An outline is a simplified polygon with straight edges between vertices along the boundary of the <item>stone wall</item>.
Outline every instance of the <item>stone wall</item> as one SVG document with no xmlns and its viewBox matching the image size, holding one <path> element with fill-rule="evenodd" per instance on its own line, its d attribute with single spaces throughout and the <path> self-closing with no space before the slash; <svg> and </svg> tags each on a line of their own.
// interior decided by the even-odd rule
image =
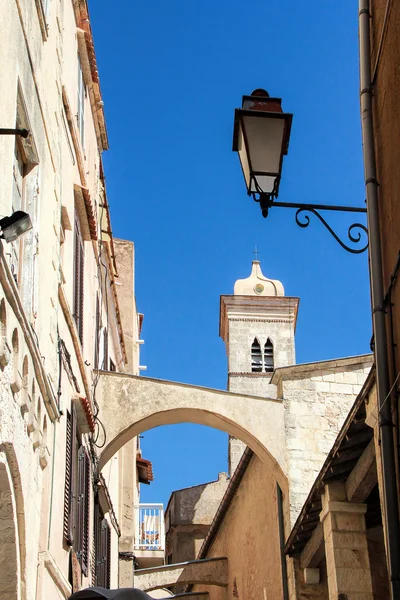
<svg viewBox="0 0 400 600">
<path fill-rule="evenodd" d="M 217 481 L 182 489 L 172 493 L 166 511 L 166 555 L 169 563 L 177 563 L 195 559 L 208 532 L 211 523 L 229 482 L 226 473 L 220 473 Z"/>
<path fill-rule="evenodd" d="M 350 409 L 364 382 L 372 364 L 371 355 L 297 366 L 278 370 L 272 380 L 278 385 L 278 397 L 284 401 L 287 471 L 290 487 L 291 525 L 293 525 L 306 499 L 310 489 L 323 464 Z"/>
</svg>

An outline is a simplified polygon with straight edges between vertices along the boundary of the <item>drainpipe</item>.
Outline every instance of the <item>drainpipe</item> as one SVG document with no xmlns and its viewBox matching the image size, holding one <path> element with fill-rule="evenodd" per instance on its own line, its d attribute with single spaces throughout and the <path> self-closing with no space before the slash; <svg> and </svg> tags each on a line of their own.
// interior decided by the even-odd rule
<svg viewBox="0 0 400 600">
<path fill-rule="evenodd" d="M 370 0 L 359 0 L 359 40 L 360 62 L 360 96 L 363 151 L 369 235 L 369 258 L 373 325 L 375 344 L 374 352 L 375 356 L 380 435 L 381 439 L 381 454 L 385 516 L 384 522 L 386 537 L 389 582 L 392 600 L 400 600 L 400 530 L 395 463 L 392 414 L 391 413 L 391 394 L 389 374 L 387 337 L 386 332 L 381 244 L 379 222 L 378 195 L 372 109 L 372 98 L 370 40 Z"/>
</svg>

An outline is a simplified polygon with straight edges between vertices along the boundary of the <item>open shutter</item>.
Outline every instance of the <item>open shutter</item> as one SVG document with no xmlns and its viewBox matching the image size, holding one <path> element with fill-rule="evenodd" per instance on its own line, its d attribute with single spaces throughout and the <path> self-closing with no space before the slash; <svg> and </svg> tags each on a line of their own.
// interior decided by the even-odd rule
<svg viewBox="0 0 400 600">
<path fill-rule="evenodd" d="M 101 523 L 101 565 L 100 572 L 101 586 L 110 589 L 110 551 L 111 541 L 110 528 L 106 519 L 103 519 Z"/>
<path fill-rule="evenodd" d="M 111 563 L 110 559 L 111 553 L 111 534 L 110 527 L 107 521 L 103 516 L 98 503 L 95 503 L 95 520 L 94 524 L 95 538 L 95 562 L 96 566 L 95 581 L 95 585 L 105 588 L 110 588 L 110 573 Z"/>
<path fill-rule="evenodd" d="M 78 558 L 80 562 L 83 574 L 86 576 L 88 572 L 89 546 L 89 521 L 90 499 L 90 463 L 85 448 L 81 446 L 78 452 L 78 487 L 77 510 L 76 541 L 75 547 Z"/>
<path fill-rule="evenodd" d="M 102 517 L 97 499 L 94 506 L 94 553 L 95 561 L 94 559 L 95 568 L 93 580 L 93 585 L 104 587 L 101 583 L 100 576 L 101 554 L 101 527 Z"/>
<path fill-rule="evenodd" d="M 67 410 L 66 417 L 66 457 L 65 480 L 64 503 L 64 512 L 63 533 L 65 543 L 70 546 L 74 545 L 75 506 L 76 472 L 76 417 L 75 419 L 74 408 L 71 413 Z"/>
</svg>

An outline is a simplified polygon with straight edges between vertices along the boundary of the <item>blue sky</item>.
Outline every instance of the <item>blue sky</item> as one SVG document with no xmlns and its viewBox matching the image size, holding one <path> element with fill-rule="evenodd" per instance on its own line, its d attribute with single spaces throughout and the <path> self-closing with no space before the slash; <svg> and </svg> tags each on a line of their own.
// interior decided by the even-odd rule
<svg viewBox="0 0 400 600">
<path fill-rule="evenodd" d="M 141 363 L 149 367 L 145 375 L 224 389 L 227 381 L 225 348 L 218 336 L 219 295 L 232 293 L 234 280 L 249 275 L 254 246 L 258 247 L 265 276 L 282 280 L 287 294 L 301 297 L 296 338 L 297 363 L 367 353 L 371 334 L 367 257 L 350 255 L 341 249 L 314 217 L 308 230 L 296 227 L 292 210 L 275 208 L 264 221 L 257 204 L 247 197 L 238 158 L 231 150 L 234 109 L 240 106 L 242 96 L 261 86 L 282 99 L 283 109 L 294 114 L 289 153 L 285 158 L 279 200 L 364 206 L 364 195 L 358 91 L 357 2 L 337 0 L 333 12 L 331 3 L 309 0 L 306 11 L 303 3 L 256 0 L 248 4 L 234 0 L 154 0 L 150 2 L 96 0 L 89 3 L 111 148 L 104 157 L 114 236 L 134 240 L 136 249 L 136 295 L 139 310 L 145 314 Z M 145 457 L 154 462 L 155 482 L 148 488 L 142 487 L 142 501 L 166 502 L 171 490 L 213 479 L 226 468 L 226 435 L 200 426 L 182 425 L 161 428 L 145 433 L 142 442 Z M 330 215 L 329 222 L 344 235 L 350 222 L 347 215 Z"/>
</svg>

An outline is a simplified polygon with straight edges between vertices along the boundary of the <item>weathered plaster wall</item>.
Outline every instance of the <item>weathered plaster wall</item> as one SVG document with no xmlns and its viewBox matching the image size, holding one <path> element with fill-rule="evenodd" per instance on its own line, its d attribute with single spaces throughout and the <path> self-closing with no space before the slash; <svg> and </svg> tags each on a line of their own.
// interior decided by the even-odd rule
<svg viewBox="0 0 400 600">
<path fill-rule="evenodd" d="M 193 591 L 208 590 L 210 594 L 210 600 L 226 600 L 226 598 L 237 598 L 245 600 L 259 600 L 263 598 L 282 599 L 282 583 L 276 485 L 277 478 L 282 479 L 273 468 L 268 468 L 254 455 L 212 545 L 206 557 L 228 556 L 228 591 L 210 586 L 195 586 Z"/>
</svg>

